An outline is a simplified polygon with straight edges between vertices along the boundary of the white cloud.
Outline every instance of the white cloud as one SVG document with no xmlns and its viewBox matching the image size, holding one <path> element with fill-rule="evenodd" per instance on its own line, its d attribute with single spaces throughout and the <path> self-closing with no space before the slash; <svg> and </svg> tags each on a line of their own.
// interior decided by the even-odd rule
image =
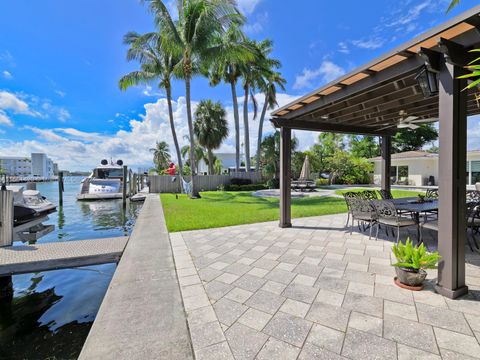
<svg viewBox="0 0 480 360">
<path fill-rule="evenodd" d="M 355 46 L 362 49 L 368 49 L 370 50 L 379 48 L 383 46 L 386 40 L 380 37 L 375 37 L 373 38 L 364 39 L 356 40 L 352 40 L 351 43 Z"/>
<path fill-rule="evenodd" d="M 243 14 L 248 15 L 252 14 L 257 6 L 261 1 L 262 0 L 237 0 L 237 4 L 239 9 Z"/>
<path fill-rule="evenodd" d="M 159 91 L 153 90 L 152 86 L 148 85 L 146 85 L 142 93 L 143 93 L 144 96 L 151 97 L 156 97 L 164 95 Z"/>
<path fill-rule="evenodd" d="M 0 125 L 13 126 L 13 122 L 11 120 L 4 111 L 0 110 Z"/>
<path fill-rule="evenodd" d="M 266 24 L 269 20 L 269 16 L 268 12 L 264 12 L 262 13 L 257 15 L 253 18 L 250 18 L 248 22 L 244 25 L 244 29 L 245 33 L 252 35 L 255 35 L 261 33 L 264 29 L 264 24 Z"/>
<path fill-rule="evenodd" d="M 71 118 L 71 115 L 67 109 L 60 107 L 57 110 L 57 118 L 62 122 L 64 122 Z"/>
<path fill-rule="evenodd" d="M 2 73 L 3 77 L 8 80 L 14 79 L 13 78 L 13 76 L 9 71 L 5 70 Z"/>
<path fill-rule="evenodd" d="M 168 116 L 168 107 L 166 99 L 162 98 L 153 103 L 148 103 L 144 105 L 145 112 L 137 118 L 129 121 L 129 127 L 109 134 L 102 134 L 95 132 L 87 132 L 72 128 L 61 128 L 43 129 L 36 127 L 25 127 L 23 131 L 31 131 L 35 136 L 31 139 L 18 142 L 7 140 L 8 146 L 0 147 L 0 154 L 5 155 L 23 154 L 27 155 L 32 152 L 45 152 L 64 169 L 76 169 L 87 170 L 93 167 L 103 158 L 123 159 L 126 164 L 133 167 L 152 165 L 152 156 L 149 150 L 157 141 L 165 141 L 169 144 L 171 156 L 176 159 L 174 146 Z M 185 137 L 188 133 L 185 98 L 181 97 L 172 103 L 174 112 L 174 120 L 180 147 L 187 144 Z M 218 151 L 223 152 L 234 152 L 235 139 L 233 113 L 231 106 L 226 107 L 230 133 L 228 138 Z M 252 120 L 253 114 L 249 112 L 251 155 L 255 155 L 258 133 L 258 120 Z M 301 148 L 307 148 L 314 142 L 315 136 L 307 132 L 294 132 L 300 140 Z M 283 106 L 294 100 L 296 96 L 279 93 L 278 98 L 279 106 Z M 264 123 L 264 135 L 274 131 L 269 119 L 269 110 Z M 242 108 L 240 108 L 241 122 L 240 134 L 243 144 L 243 125 Z M 260 109 L 263 105 L 264 96 L 258 93 L 257 97 Z M 192 102 L 193 111 L 198 103 Z M 240 105 L 242 99 L 238 98 Z"/>
<path fill-rule="evenodd" d="M 54 91 L 59 97 L 63 98 L 67 95 L 66 94 L 64 91 L 58 90 L 54 90 Z"/>
<path fill-rule="evenodd" d="M 345 42 L 339 42 L 338 45 L 339 49 L 337 50 L 341 53 L 348 54 L 350 53 L 349 47 L 348 49 L 348 44 Z"/>
<path fill-rule="evenodd" d="M 306 88 L 310 88 L 316 86 L 320 84 L 324 84 L 334 80 L 345 73 L 345 71 L 343 68 L 329 60 L 324 60 L 321 64 L 319 68 L 315 69 L 311 69 L 305 68 L 301 74 L 296 76 L 296 79 L 293 88 L 297 90 Z"/>
<path fill-rule="evenodd" d="M 17 114 L 26 114 L 33 115 L 27 103 L 19 98 L 15 94 L 5 91 L 0 91 L 0 110 L 9 110 Z"/>
<path fill-rule="evenodd" d="M 14 58 L 11 53 L 7 50 L 6 51 L 0 52 L 0 62 L 2 62 L 12 67 L 15 67 L 15 62 Z"/>
</svg>

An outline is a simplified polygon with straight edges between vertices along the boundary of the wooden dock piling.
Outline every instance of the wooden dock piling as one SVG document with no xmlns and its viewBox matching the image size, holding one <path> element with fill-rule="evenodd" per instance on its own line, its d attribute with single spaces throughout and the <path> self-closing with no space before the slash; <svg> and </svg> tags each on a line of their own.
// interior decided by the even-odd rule
<svg viewBox="0 0 480 360">
<path fill-rule="evenodd" d="M 7 246 L 11 246 L 13 242 L 13 236 L 14 214 L 13 195 L 13 191 L 1 190 L 0 193 L 0 247 Z"/>
<path fill-rule="evenodd" d="M 58 174 L 58 181 L 59 199 L 59 205 L 60 207 L 63 206 L 63 196 L 64 188 L 63 175 L 63 171 L 60 171 Z"/>
<path fill-rule="evenodd" d="M 123 174 L 122 191 L 122 195 L 123 205 L 126 206 L 127 192 L 128 171 L 128 170 L 127 166 L 124 165 L 123 168 Z"/>
</svg>

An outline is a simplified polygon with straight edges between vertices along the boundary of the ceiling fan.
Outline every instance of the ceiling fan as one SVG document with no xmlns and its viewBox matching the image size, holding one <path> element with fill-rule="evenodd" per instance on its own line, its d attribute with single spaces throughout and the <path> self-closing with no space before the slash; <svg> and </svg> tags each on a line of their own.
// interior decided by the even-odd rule
<svg viewBox="0 0 480 360">
<path fill-rule="evenodd" d="M 438 121 L 438 119 L 436 118 L 430 118 L 424 119 L 417 116 L 408 116 L 407 112 L 405 110 L 401 110 L 399 113 L 400 118 L 399 119 L 397 124 L 388 126 L 388 127 L 392 127 L 396 126 L 399 129 L 405 129 L 405 128 L 413 130 L 420 128 L 418 127 L 420 126 L 416 124 L 422 124 L 434 122 Z"/>
</svg>

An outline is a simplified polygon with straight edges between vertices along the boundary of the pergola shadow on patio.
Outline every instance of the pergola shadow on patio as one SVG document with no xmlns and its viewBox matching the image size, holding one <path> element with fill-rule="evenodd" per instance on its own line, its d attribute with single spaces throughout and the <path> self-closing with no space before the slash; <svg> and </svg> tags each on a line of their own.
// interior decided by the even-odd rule
<svg viewBox="0 0 480 360">
<path fill-rule="evenodd" d="M 466 73 L 463 67 L 475 57 L 469 50 L 480 45 L 480 5 L 469 11 L 427 32 L 363 66 L 279 109 L 273 113 L 272 123 L 281 131 L 281 174 L 280 227 L 291 227 L 291 133 L 292 129 L 314 131 L 361 134 L 381 137 L 382 161 L 382 189 L 390 190 L 391 137 L 395 132 L 402 116 L 414 116 L 425 120 L 439 118 L 439 214 L 438 249 L 442 258 L 439 264 L 438 281 L 434 290 L 449 298 L 456 298 L 469 292 L 465 282 L 466 202 L 466 180 L 467 116 L 480 113 L 474 91 L 462 91 L 468 82 L 457 77 Z"/>
</svg>

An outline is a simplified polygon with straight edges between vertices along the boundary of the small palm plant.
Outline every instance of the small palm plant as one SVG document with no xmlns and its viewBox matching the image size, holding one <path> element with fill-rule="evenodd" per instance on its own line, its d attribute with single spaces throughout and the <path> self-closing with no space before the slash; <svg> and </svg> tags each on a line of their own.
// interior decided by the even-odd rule
<svg viewBox="0 0 480 360">
<path fill-rule="evenodd" d="M 425 245 L 414 246 L 411 240 L 408 237 L 405 244 L 401 242 L 391 248 L 398 262 L 392 265 L 396 267 L 397 278 L 396 280 L 396 284 L 404 288 L 406 284 L 412 290 L 419 290 L 423 287 L 422 284 L 426 277 L 427 276 L 426 269 L 436 269 L 438 261 L 441 258 L 438 252 L 427 252 Z M 398 281 L 402 284 L 398 284 L 397 281 Z"/>
<path fill-rule="evenodd" d="M 393 266 L 416 270 L 436 269 L 438 261 L 440 258 L 438 251 L 431 253 L 427 252 L 425 245 L 423 243 L 419 246 L 414 246 L 410 238 L 407 238 L 405 245 L 401 242 L 391 248 L 397 260 L 397 263 L 393 264 Z"/>
</svg>

